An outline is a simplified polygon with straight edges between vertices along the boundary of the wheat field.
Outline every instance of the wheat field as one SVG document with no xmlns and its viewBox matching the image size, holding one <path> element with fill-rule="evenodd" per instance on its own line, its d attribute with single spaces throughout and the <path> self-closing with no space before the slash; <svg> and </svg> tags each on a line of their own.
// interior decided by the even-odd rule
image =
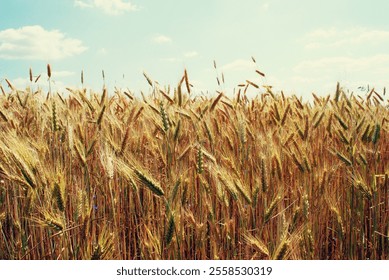
<svg viewBox="0 0 389 280">
<path fill-rule="evenodd" d="M 389 122 L 388 103 L 384 94 L 372 89 L 363 96 L 349 93 L 339 85 L 326 97 L 313 95 L 313 102 L 304 102 L 297 96 L 287 96 L 251 81 L 243 82 L 232 97 L 219 90 L 213 97 L 194 95 L 186 70 L 179 84 L 173 87 L 162 87 L 144 74 L 150 86 L 150 94 L 137 95 L 124 90 L 93 92 L 86 89 L 68 89 L 67 95 L 34 89 L 34 85 L 24 90 L 18 90 L 7 80 L 9 89 L 1 88 L 0 99 L 0 259 L 44 260 L 93 259 L 220 259 L 224 260 L 235 259 L 389 259 Z M 254 98 L 245 97 L 248 90 L 258 92 Z"/>
</svg>

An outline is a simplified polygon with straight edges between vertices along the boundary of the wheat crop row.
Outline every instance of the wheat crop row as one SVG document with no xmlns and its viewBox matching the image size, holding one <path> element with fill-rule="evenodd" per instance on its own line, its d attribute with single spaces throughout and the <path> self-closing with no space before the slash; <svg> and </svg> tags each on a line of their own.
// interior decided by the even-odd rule
<svg viewBox="0 0 389 280">
<path fill-rule="evenodd" d="M 322 97 L 314 95 L 312 103 L 304 102 L 296 96 L 286 96 L 267 87 L 263 88 L 251 81 L 246 81 L 232 98 L 221 91 L 212 97 L 194 95 L 186 72 L 177 87 L 161 87 L 145 74 L 151 89 L 150 95 L 137 96 L 128 91 L 117 90 L 113 93 L 88 91 L 84 89 L 68 89 L 67 95 L 51 92 L 47 94 L 29 87 L 25 90 L 17 90 L 9 82 L 10 90 L 1 89 L 0 100 L 0 259 L 389 259 L 389 120 L 388 105 L 382 93 L 373 90 L 362 97 L 348 93 L 339 86 L 332 94 Z M 247 89 L 257 91 L 256 97 L 250 99 L 244 94 Z"/>
</svg>

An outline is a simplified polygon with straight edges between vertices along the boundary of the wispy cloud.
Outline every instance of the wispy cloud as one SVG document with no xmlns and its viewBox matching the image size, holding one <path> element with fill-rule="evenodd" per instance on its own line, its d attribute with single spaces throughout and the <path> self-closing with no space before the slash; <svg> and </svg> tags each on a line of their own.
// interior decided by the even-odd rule
<svg viewBox="0 0 389 280">
<path fill-rule="evenodd" d="M 90 3 L 78 0 L 76 0 L 74 1 L 74 5 L 75 7 L 86 8 L 91 8 L 94 6 Z"/>
<path fill-rule="evenodd" d="M 188 51 L 190 52 L 185 52 L 184 55 L 184 57 L 189 58 L 195 57 L 199 54 L 195 51 Z"/>
<path fill-rule="evenodd" d="M 262 4 L 262 8 L 264 11 L 268 11 L 270 6 L 270 3 L 268 2 L 266 2 Z"/>
<path fill-rule="evenodd" d="M 339 81 L 348 88 L 352 90 L 358 85 L 366 83 L 376 86 L 384 86 L 389 83 L 389 79 L 387 75 L 387 70 L 389 67 L 389 53 L 384 49 L 389 47 L 389 31 L 381 29 L 374 29 L 362 27 L 357 27 L 345 29 L 332 27 L 317 29 L 305 35 L 302 40 L 305 49 L 313 52 L 316 56 L 315 58 L 303 60 L 294 66 L 290 77 L 285 80 L 285 84 L 290 87 L 292 86 L 309 91 L 322 91 L 324 94 L 333 89 L 336 82 Z"/>
<path fill-rule="evenodd" d="M 156 35 L 153 39 L 153 41 L 159 44 L 168 43 L 172 41 L 170 37 L 163 35 Z"/>
<path fill-rule="evenodd" d="M 0 59 L 17 59 L 40 60 L 56 60 L 77 55 L 83 52 L 87 49 L 80 40 L 67 37 L 66 35 L 57 30 L 53 30 L 49 31 L 38 25 L 33 26 L 25 26 L 18 29 L 13 29 L 13 28 L 0 31 Z"/>
<path fill-rule="evenodd" d="M 66 92 L 66 87 L 69 87 L 70 85 L 61 80 L 60 80 L 58 76 L 54 80 L 54 76 L 52 76 L 53 78 L 51 82 L 51 88 L 53 92 Z M 11 84 L 16 88 L 16 89 L 21 90 L 25 89 L 31 85 L 29 78 L 17 77 L 18 78 L 10 79 Z M 49 89 L 49 85 L 47 79 L 40 78 L 37 83 L 33 83 L 33 85 L 35 89 L 39 88 L 43 90 L 43 91 L 47 91 Z"/>
<path fill-rule="evenodd" d="M 334 90 L 336 82 L 339 82 L 348 89 L 352 90 L 356 90 L 358 86 L 369 84 L 375 87 L 383 87 L 389 85 L 389 78 L 387 75 L 387 70 L 389 67 L 389 54 L 378 54 L 370 56 L 358 57 L 341 56 L 327 57 L 302 61 L 296 65 L 293 69 L 290 77 L 282 81 L 281 86 L 285 89 L 299 89 L 300 94 L 304 92 L 308 94 L 313 91 L 320 94 L 326 94 Z"/>
<path fill-rule="evenodd" d="M 389 43 L 389 31 L 383 30 L 372 30 L 365 28 L 357 27 L 350 29 L 340 29 L 336 28 L 322 29 L 318 29 L 311 32 L 305 36 L 304 40 L 306 49 L 331 48 L 336 48 L 348 46 L 380 44 L 384 42 Z"/>
<path fill-rule="evenodd" d="M 220 68 L 223 71 L 241 71 L 252 70 L 254 66 L 253 62 L 249 60 L 239 59 L 238 59 L 224 65 Z"/>
<path fill-rule="evenodd" d="M 130 2 L 122 0 L 75 0 L 74 2 L 74 6 L 81 8 L 96 8 L 101 10 L 105 13 L 111 15 L 118 15 L 122 14 L 126 12 L 130 12 L 138 10 L 138 7 Z"/>
<path fill-rule="evenodd" d="M 321 74 L 334 73 L 342 71 L 345 71 L 349 73 L 363 72 L 376 73 L 385 73 L 389 67 L 389 54 L 379 54 L 371 56 L 356 58 L 343 56 L 335 57 L 329 57 L 311 60 L 306 60 L 301 62 L 293 68 L 296 73 L 316 74 Z"/>
</svg>

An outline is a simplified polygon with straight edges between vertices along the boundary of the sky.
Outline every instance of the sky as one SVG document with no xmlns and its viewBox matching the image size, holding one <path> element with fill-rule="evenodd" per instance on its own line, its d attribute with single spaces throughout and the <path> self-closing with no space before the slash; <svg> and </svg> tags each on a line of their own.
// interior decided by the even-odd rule
<svg viewBox="0 0 389 280">
<path fill-rule="evenodd" d="M 334 92 L 338 81 L 345 89 L 355 92 L 374 86 L 380 93 L 389 83 L 389 0 L 358 1 L 354 0 L 294 0 L 216 0 L 210 1 L 142 0 L 0 0 L 0 84 L 7 89 L 6 78 L 17 88 L 30 87 L 29 72 L 30 67 L 34 76 L 42 75 L 36 86 L 47 87 L 46 65 L 50 63 L 52 70 L 51 82 L 53 90 L 64 91 L 66 87 L 81 88 L 81 70 L 84 74 L 84 86 L 99 91 L 105 83 L 111 93 L 115 87 L 137 93 L 151 90 L 142 72 L 163 87 L 169 85 L 176 86 L 186 69 L 194 92 L 215 96 L 219 90 L 231 95 L 238 85 L 249 80 L 259 85 L 270 85 L 286 94 L 294 94 L 309 99 L 312 92 L 322 95 Z M 248 94 L 256 94 L 264 90 L 251 87 Z M 216 76 L 221 81 L 223 74 L 225 82 L 218 86 Z M 265 77 L 258 75 L 256 69 L 264 73 Z M 106 77 L 103 82 L 102 69 Z"/>
</svg>

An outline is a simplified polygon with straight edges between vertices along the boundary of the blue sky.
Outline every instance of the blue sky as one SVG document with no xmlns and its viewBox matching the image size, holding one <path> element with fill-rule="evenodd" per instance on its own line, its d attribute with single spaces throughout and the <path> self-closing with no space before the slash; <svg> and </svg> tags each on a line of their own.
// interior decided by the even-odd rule
<svg viewBox="0 0 389 280">
<path fill-rule="evenodd" d="M 248 79 L 260 85 L 266 84 L 290 94 L 296 94 L 307 98 L 311 93 L 326 94 L 333 91 L 337 81 L 350 90 L 357 91 L 357 87 L 370 85 L 381 91 L 383 87 L 389 85 L 389 1 L 383 0 L 360 1 L 342 0 L 299 0 L 293 1 L 271 0 L 241 0 L 188 1 L 168 0 L 163 1 L 139 0 L 34 0 L 1 0 L 0 5 L 0 82 L 5 89 L 5 77 L 18 87 L 29 86 L 28 70 L 32 68 L 34 76 L 42 73 L 43 78 L 46 74 L 46 64 L 50 63 L 53 70 L 53 88 L 61 91 L 66 87 L 80 87 L 80 71 L 84 71 L 85 86 L 100 90 L 103 84 L 101 70 L 105 71 L 107 87 L 129 88 L 133 92 L 148 91 L 149 87 L 142 74 L 143 70 L 161 85 L 176 85 L 186 68 L 195 92 L 208 91 L 211 96 L 219 89 L 231 94 L 236 86 Z M 226 84 L 218 86 L 216 80 L 223 72 Z M 258 69 L 267 75 L 264 79 L 254 72 Z M 47 85 L 47 77 L 38 82 L 43 87 Z M 213 67 L 214 59 L 217 64 L 217 72 Z M 251 94 L 259 92 L 252 87 Z M 252 55 L 256 60 L 256 66 L 251 59 Z"/>
</svg>

